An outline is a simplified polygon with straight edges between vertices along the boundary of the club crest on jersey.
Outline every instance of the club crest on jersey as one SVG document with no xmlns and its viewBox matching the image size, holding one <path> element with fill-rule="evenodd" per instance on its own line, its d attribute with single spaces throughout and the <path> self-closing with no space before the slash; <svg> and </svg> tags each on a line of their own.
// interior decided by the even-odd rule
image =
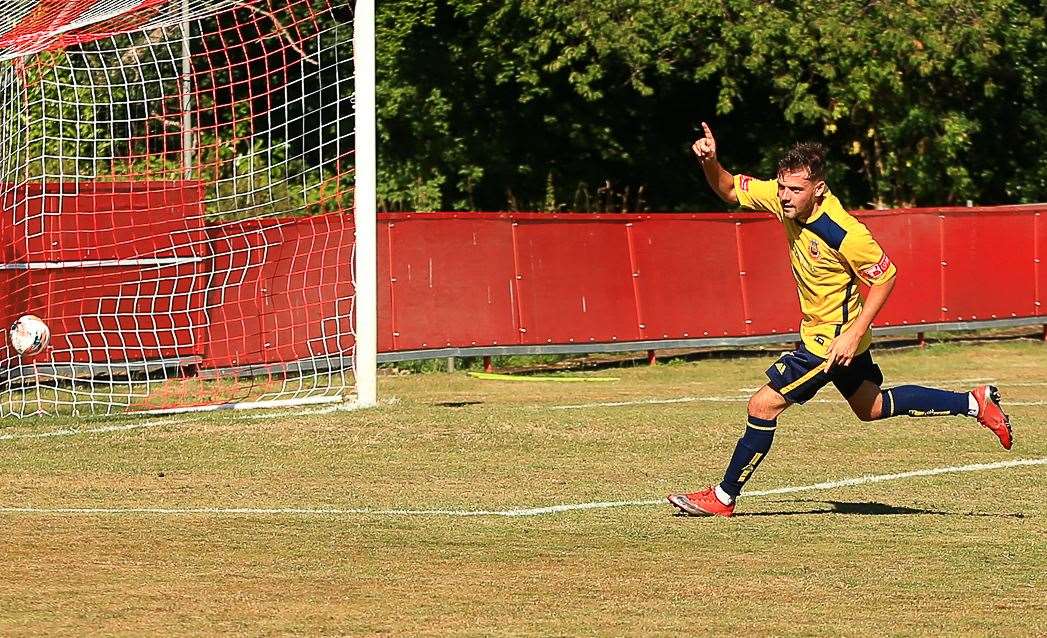
<svg viewBox="0 0 1047 638">
<path fill-rule="evenodd" d="M 748 192 L 750 183 L 752 179 L 752 177 L 745 175 L 741 175 L 739 179 L 739 188 L 744 192 Z"/>
<path fill-rule="evenodd" d="M 886 254 L 884 254 L 880 261 L 876 264 L 867 267 L 862 270 L 863 273 L 868 279 L 873 280 L 879 279 L 889 268 L 892 263 Z"/>
<path fill-rule="evenodd" d="M 809 244 L 808 248 L 810 256 L 814 260 L 818 260 L 821 256 L 820 252 L 820 248 L 817 240 L 812 239 Z"/>
</svg>

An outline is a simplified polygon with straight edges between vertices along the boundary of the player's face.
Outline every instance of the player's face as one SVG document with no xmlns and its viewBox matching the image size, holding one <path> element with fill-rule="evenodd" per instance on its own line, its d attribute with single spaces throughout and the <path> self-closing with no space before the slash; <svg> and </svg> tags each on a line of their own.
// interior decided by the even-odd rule
<svg viewBox="0 0 1047 638">
<path fill-rule="evenodd" d="M 795 171 L 783 172 L 778 175 L 778 197 L 783 209 L 785 218 L 804 220 L 814 212 L 817 197 L 824 192 L 824 181 L 815 182 L 810 179 L 809 173 L 805 168 Z"/>
</svg>

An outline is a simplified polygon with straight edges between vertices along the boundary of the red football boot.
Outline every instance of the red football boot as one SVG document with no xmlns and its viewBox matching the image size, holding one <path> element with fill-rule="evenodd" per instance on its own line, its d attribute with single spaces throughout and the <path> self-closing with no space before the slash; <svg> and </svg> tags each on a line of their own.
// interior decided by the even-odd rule
<svg viewBox="0 0 1047 638">
<path fill-rule="evenodd" d="M 984 385 L 974 388 L 971 392 L 978 404 L 979 408 L 977 419 L 983 426 L 989 429 L 997 435 L 1003 447 L 1009 450 L 1012 446 L 1012 433 L 1009 418 L 1002 410 L 1000 404 L 1000 395 L 996 386 Z"/>
<path fill-rule="evenodd" d="M 701 491 L 687 494 L 671 494 L 667 497 L 669 502 L 680 510 L 682 514 L 689 516 L 720 516 L 729 517 L 733 515 L 735 504 L 725 505 L 717 498 L 713 486 Z"/>
</svg>

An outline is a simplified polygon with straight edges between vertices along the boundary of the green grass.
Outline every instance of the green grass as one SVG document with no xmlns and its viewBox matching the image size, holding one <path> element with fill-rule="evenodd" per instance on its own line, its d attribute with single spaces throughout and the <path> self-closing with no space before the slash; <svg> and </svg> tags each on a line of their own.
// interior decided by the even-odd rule
<svg viewBox="0 0 1047 638">
<path fill-rule="evenodd" d="M 0 635 L 50 634 L 557 635 L 1045 635 L 1047 626 L 1047 465 L 967 472 L 744 500 L 733 520 L 674 518 L 668 505 L 626 507 L 517 518 L 396 517 L 379 515 L 81 514 L 0 513 L 4 552 L 0 567 Z M 41 438 L 0 439 L 0 507 L 181 508 L 327 508 L 496 509 L 598 501 L 658 499 L 670 491 L 701 487 L 718 479 L 743 424 L 746 389 L 758 387 L 774 353 L 755 356 L 577 373 L 621 377 L 620 382 L 595 384 L 479 381 L 461 373 L 381 377 L 380 394 L 397 400 L 374 410 L 329 414 L 292 413 L 265 419 L 242 415 L 174 417 L 144 429 Z M 829 387 L 817 398 L 835 400 L 791 409 L 782 416 L 774 450 L 748 486 L 755 490 L 927 468 L 1047 457 L 1047 406 L 1037 405 L 1047 390 L 1047 347 L 1030 341 L 876 352 L 889 382 L 922 381 L 961 390 L 980 377 L 996 379 L 1015 424 L 1016 447 L 1005 453 L 990 433 L 967 418 L 899 419 L 862 425 Z M 96 428 L 142 421 L 59 419 L 0 422 L 0 438 L 37 434 L 68 427 Z M 556 405 L 712 396 L 739 398 L 734 402 L 694 402 L 553 410 Z"/>
</svg>

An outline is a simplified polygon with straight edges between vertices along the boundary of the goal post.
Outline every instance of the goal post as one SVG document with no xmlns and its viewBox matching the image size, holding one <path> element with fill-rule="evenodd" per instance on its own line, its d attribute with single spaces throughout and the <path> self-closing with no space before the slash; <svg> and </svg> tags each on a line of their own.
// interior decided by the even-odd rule
<svg viewBox="0 0 1047 638">
<path fill-rule="evenodd" d="M 50 329 L 50 342 L 39 355 L 19 356 L 5 335 L 0 346 L 0 416 L 238 409 L 346 402 L 363 407 L 376 404 L 374 0 L 9 0 L 0 7 L 0 320 L 9 325 L 26 313 L 41 317 Z"/>
<path fill-rule="evenodd" d="M 374 0 L 357 0 L 354 18 L 355 103 L 356 120 L 355 137 L 356 147 L 355 200 L 356 338 L 356 364 L 357 400 L 362 408 L 373 406 L 377 403 L 377 248 L 376 208 L 377 200 L 376 178 L 375 29 Z"/>
</svg>

